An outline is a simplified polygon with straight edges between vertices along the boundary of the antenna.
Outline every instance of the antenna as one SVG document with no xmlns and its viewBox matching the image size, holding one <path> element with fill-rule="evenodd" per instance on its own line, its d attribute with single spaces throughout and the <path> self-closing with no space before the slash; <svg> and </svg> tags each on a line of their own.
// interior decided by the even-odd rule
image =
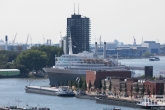
<svg viewBox="0 0 165 110">
<path fill-rule="evenodd" d="M 78 4 L 78 16 L 79 14 L 79 2 Z"/>
<path fill-rule="evenodd" d="M 74 15 L 75 13 L 75 2 L 74 4 Z"/>
</svg>

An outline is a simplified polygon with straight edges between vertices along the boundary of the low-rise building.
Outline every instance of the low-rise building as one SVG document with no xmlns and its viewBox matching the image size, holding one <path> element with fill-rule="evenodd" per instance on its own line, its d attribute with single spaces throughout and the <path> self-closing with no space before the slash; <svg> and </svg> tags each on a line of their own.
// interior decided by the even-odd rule
<svg viewBox="0 0 165 110">
<path fill-rule="evenodd" d="M 151 95 L 151 94 L 156 95 L 163 95 L 164 93 L 164 81 L 160 80 L 154 80 L 150 81 L 152 80 L 148 80 L 144 82 L 145 92 L 146 94 Z"/>
<path fill-rule="evenodd" d="M 98 89 L 100 87 L 101 81 L 102 79 L 106 79 L 108 77 L 114 77 L 118 78 L 116 77 L 121 78 L 121 77 L 124 78 L 131 78 L 131 71 L 127 71 L 123 70 L 124 71 L 121 70 L 117 71 L 113 70 L 115 71 L 87 71 L 86 74 L 86 82 L 87 86 L 88 86 L 90 82 L 92 87 L 96 86 Z"/>
</svg>

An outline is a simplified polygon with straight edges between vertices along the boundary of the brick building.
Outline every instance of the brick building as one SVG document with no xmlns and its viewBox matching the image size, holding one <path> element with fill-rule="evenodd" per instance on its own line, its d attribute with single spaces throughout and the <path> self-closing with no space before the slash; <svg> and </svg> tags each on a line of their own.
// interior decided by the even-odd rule
<svg viewBox="0 0 165 110">
<path fill-rule="evenodd" d="M 106 79 L 108 77 L 118 77 L 122 78 L 120 77 L 125 78 L 131 78 L 131 71 L 87 71 L 86 74 L 86 83 L 88 87 L 90 81 L 92 87 L 94 87 L 94 85 L 97 87 L 99 87 L 102 79 Z"/>
<path fill-rule="evenodd" d="M 160 80 L 152 81 L 148 80 L 144 82 L 145 92 L 147 94 L 160 95 L 164 94 L 164 81 Z"/>
<path fill-rule="evenodd" d="M 122 92 L 123 93 L 125 89 L 125 83 L 124 79 L 126 78 L 119 78 L 111 77 L 107 77 L 107 78 L 102 80 L 102 91 L 104 91 L 103 87 L 104 89 L 104 80 L 106 84 L 106 92 L 110 91 L 112 92 L 110 93 L 116 94 L 120 94 Z M 111 85 L 111 91 L 110 89 L 110 83 Z"/>
</svg>

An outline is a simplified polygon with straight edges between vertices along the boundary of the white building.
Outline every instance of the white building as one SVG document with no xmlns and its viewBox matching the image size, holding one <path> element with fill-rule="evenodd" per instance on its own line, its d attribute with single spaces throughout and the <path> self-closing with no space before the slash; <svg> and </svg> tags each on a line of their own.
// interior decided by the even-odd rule
<svg viewBox="0 0 165 110">
<path fill-rule="evenodd" d="M 155 41 L 144 41 L 141 45 L 141 47 L 147 47 L 147 51 L 152 54 L 159 54 L 160 52 L 160 43 L 156 43 Z"/>
</svg>

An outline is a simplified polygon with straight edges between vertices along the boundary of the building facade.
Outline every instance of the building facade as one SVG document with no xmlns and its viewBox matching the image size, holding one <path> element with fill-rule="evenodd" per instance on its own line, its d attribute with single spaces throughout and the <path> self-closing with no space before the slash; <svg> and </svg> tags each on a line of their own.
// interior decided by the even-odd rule
<svg viewBox="0 0 165 110">
<path fill-rule="evenodd" d="M 90 81 L 92 87 L 93 86 L 99 87 L 102 79 L 106 79 L 108 77 L 115 77 L 117 80 L 118 76 L 120 78 L 131 78 L 131 71 L 87 71 L 86 74 L 86 83 L 88 87 Z"/>
<path fill-rule="evenodd" d="M 90 49 L 90 18 L 85 17 L 79 14 L 74 14 L 70 16 L 72 17 L 71 18 L 67 18 L 67 34 L 66 32 L 67 38 L 67 45 L 66 43 L 67 48 L 66 50 L 68 54 L 69 50 L 68 46 L 69 42 L 68 40 L 70 36 L 72 39 L 72 49 L 74 54 L 81 53 L 79 52 L 85 51 L 89 51 Z"/>
<path fill-rule="evenodd" d="M 160 54 L 160 43 L 156 43 L 155 41 L 144 41 L 141 45 L 141 47 L 147 47 L 147 51 L 152 54 Z"/>
</svg>

